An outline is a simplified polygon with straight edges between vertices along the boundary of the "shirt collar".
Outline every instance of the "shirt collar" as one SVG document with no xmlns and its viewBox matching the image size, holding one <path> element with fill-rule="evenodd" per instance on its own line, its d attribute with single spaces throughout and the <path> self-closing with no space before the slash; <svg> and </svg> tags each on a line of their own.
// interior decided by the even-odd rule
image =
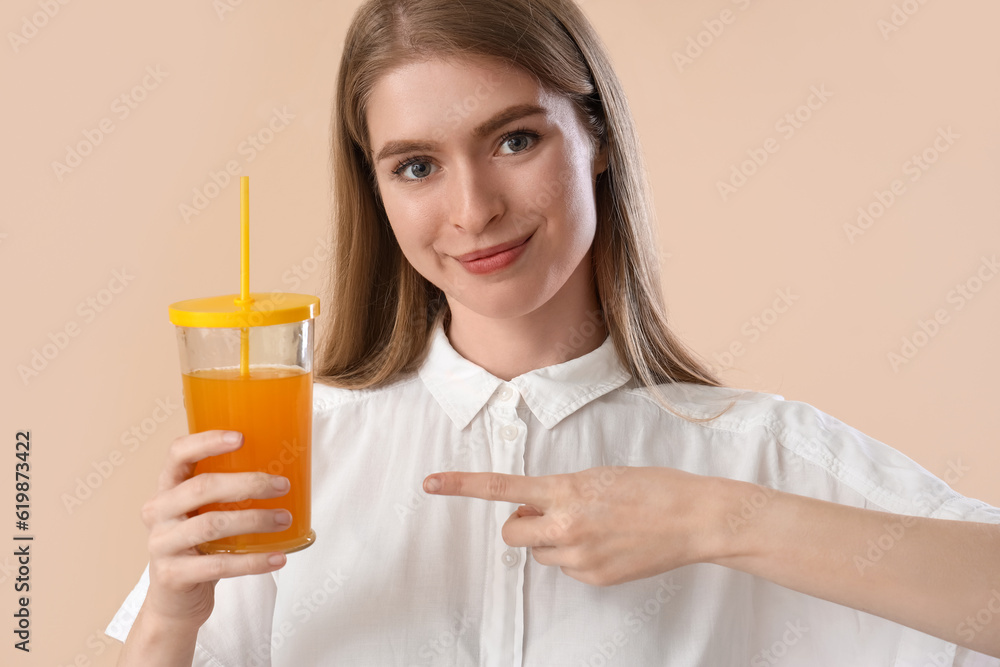
<svg viewBox="0 0 1000 667">
<path fill-rule="evenodd" d="M 564 418 L 591 401 L 625 384 L 631 377 L 618 358 L 611 337 L 607 336 L 600 347 L 579 357 L 561 363 L 530 371 L 510 380 L 534 415 L 546 428 L 551 429 Z M 458 429 L 464 429 L 505 382 L 459 354 L 452 346 L 444 330 L 441 320 L 431 334 L 430 350 L 418 373 L 428 389 Z"/>
</svg>

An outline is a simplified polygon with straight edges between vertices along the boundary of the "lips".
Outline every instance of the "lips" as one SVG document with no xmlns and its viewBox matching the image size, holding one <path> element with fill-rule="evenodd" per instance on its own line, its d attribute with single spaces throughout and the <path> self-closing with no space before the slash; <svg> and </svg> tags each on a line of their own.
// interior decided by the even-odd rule
<svg viewBox="0 0 1000 667">
<path fill-rule="evenodd" d="M 508 242 L 455 257 L 458 261 L 466 262 L 497 254 L 504 251 L 518 246 L 526 242 L 531 236 L 533 232 L 521 238 Z"/>
</svg>

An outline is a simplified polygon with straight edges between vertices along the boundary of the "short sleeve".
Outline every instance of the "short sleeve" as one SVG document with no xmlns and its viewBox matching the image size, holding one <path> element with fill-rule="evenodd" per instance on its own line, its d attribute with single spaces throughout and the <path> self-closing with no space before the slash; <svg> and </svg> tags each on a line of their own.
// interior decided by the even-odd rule
<svg viewBox="0 0 1000 667">
<path fill-rule="evenodd" d="M 824 470 L 841 484 L 852 489 L 866 499 L 871 508 L 904 515 L 1000 524 L 1000 509 L 977 499 L 964 496 L 900 451 L 872 437 L 807 403 L 779 400 L 767 425 L 779 443 Z"/>
<path fill-rule="evenodd" d="M 822 469 L 841 484 L 852 489 L 864 498 L 869 507 L 904 515 L 995 524 L 1000 524 L 1000 509 L 977 499 L 964 496 L 900 451 L 869 436 L 809 404 L 783 400 L 776 404 L 776 418 L 768 425 L 781 445 Z M 904 626 L 893 667 L 1000 667 L 1000 660 Z"/>
<path fill-rule="evenodd" d="M 211 615 L 199 631 L 192 667 L 240 667 L 253 657 L 252 664 L 261 667 L 270 667 L 271 630 L 277 587 L 275 573 L 267 573 L 220 579 L 216 585 L 214 607 Z M 105 634 L 122 642 L 126 639 L 145 598 L 149 583 L 149 567 L 147 563 L 142 575 L 105 630 Z"/>
<path fill-rule="evenodd" d="M 953 664 L 952 662 L 953 667 L 995 667 L 1000 664 L 1000 659 L 988 656 L 981 653 L 975 652 L 963 647 L 957 647 Z"/>
</svg>

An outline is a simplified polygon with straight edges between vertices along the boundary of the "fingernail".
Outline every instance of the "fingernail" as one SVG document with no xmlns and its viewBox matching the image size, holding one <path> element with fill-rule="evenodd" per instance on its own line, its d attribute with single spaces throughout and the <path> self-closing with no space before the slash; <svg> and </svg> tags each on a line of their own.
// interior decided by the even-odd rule
<svg viewBox="0 0 1000 667">
<path fill-rule="evenodd" d="M 280 565 L 284 563 L 285 559 L 285 555 L 281 553 L 277 553 L 272 555 L 268 559 L 268 563 L 271 565 Z"/>
<path fill-rule="evenodd" d="M 288 478 L 282 477 L 276 477 L 272 479 L 272 485 L 275 490 L 280 491 L 285 491 L 289 490 L 290 486 L 290 482 Z"/>
<path fill-rule="evenodd" d="M 241 433 L 233 431 L 227 431 L 222 437 L 223 441 L 229 444 L 235 444 L 241 441 Z"/>
<path fill-rule="evenodd" d="M 289 525 L 292 521 L 292 517 L 290 513 L 286 510 L 279 510 L 275 512 L 274 519 L 275 523 L 281 525 Z"/>
<path fill-rule="evenodd" d="M 424 483 L 424 490 L 429 493 L 433 493 L 439 491 L 442 485 L 440 479 L 436 477 L 428 477 Z"/>
</svg>

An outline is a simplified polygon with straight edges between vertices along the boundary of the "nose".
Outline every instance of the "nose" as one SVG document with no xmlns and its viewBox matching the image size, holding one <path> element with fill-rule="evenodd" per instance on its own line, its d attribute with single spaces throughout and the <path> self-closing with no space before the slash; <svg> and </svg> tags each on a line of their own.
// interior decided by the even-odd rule
<svg viewBox="0 0 1000 667">
<path fill-rule="evenodd" d="M 452 170 L 452 177 L 448 194 L 451 204 L 451 215 L 454 226 L 472 234 L 478 234 L 495 219 L 500 217 L 503 211 L 500 181 L 495 174 L 480 166 L 467 163 Z"/>
</svg>

